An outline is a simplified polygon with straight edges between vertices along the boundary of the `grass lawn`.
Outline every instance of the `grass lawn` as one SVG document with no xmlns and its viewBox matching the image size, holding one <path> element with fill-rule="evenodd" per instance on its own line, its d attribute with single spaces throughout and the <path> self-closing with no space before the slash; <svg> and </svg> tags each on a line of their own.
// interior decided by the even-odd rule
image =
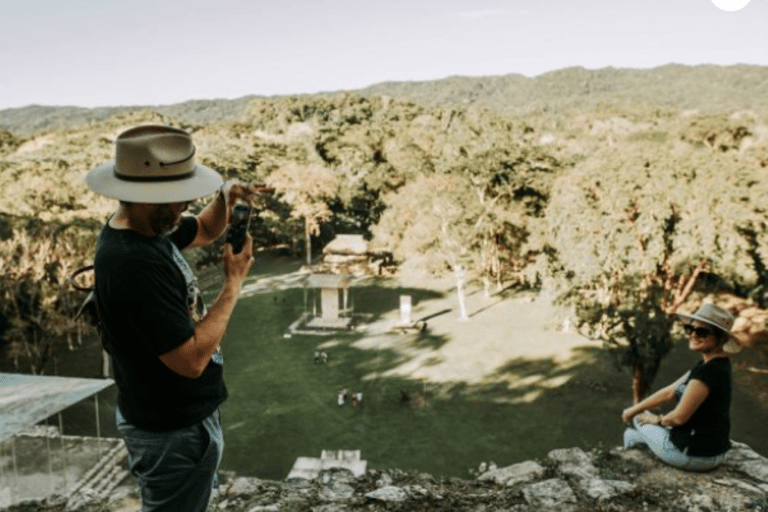
<svg viewBox="0 0 768 512">
<path fill-rule="evenodd" d="M 303 289 L 293 281 L 281 287 L 271 280 L 293 266 L 266 265 L 255 269 L 258 279 L 237 305 L 224 345 L 226 380 L 231 396 L 222 408 L 226 445 L 222 468 L 263 478 L 284 479 L 298 456 L 319 456 L 322 449 L 359 449 L 370 468 L 396 467 L 427 472 L 439 477 L 466 477 L 480 462 L 495 461 L 499 466 L 542 457 L 551 449 L 578 446 L 584 448 L 619 445 L 623 428 L 618 416 L 631 399 L 629 376 L 615 367 L 603 350 L 593 342 L 545 326 L 552 309 L 522 296 L 508 296 L 489 301 L 476 292 L 467 297 L 472 320 L 459 323 L 449 281 L 422 287 L 410 280 L 408 290 L 392 282 L 376 282 L 351 290 L 356 312 L 368 313 L 373 324 L 397 319 L 398 295 L 405 292 L 414 296 L 414 317 L 431 316 L 427 333 L 406 335 L 359 332 L 330 336 L 282 336 L 303 309 Z M 679 376 L 697 360 L 685 347 L 677 347 L 665 362 L 656 384 L 661 385 Z M 342 388 L 364 393 L 363 407 L 337 406 L 337 395 Z M 733 438 L 756 446 L 758 435 L 735 419 Z M 316 349 L 328 352 L 328 364 L 316 364 L 313 356 Z M 750 407 L 749 398 L 736 392 L 735 407 Z M 402 401 L 402 391 L 415 398 L 409 402 Z M 768 420 L 764 406 L 759 419 Z"/>
<path fill-rule="evenodd" d="M 342 336 L 295 336 L 287 339 L 282 336 L 303 309 L 304 293 L 293 261 L 257 262 L 235 311 L 223 345 L 225 360 L 225 379 L 231 396 L 222 407 L 226 447 L 221 469 L 268 479 L 284 479 L 298 456 L 319 456 L 322 449 L 359 449 L 369 468 L 396 468 L 423 471 L 438 477 L 465 477 L 482 462 L 494 461 L 500 466 L 544 457 L 553 448 L 619 446 L 623 428 L 618 415 L 631 401 L 629 375 L 615 367 L 600 345 L 559 329 L 552 315 L 558 313 L 544 301 L 509 292 L 487 300 L 471 286 L 467 299 L 471 320 L 459 323 L 450 281 L 405 280 L 407 289 L 390 280 L 379 280 L 351 290 L 356 312 L 368 313 L 371 326 L 398 319 L 398 296 L 404 292 L 413 296 L 413 319 L 429 317 L 426 333 L 403 335 L 358 330 Z M 768 409 L 746 385 L 764 389 L 766 376 L 741 370 L 736 358 L 732 412 L 732 438 L 768 455 L 768 440 L 762 432 L 768 421 Z M 60 375 L 97 376 L 100 345 L 94 343 L 66 356 L 57 370 Z M 653 387 L 659 387 L 675 379 L 696 362 L 696 356 L 680 343 L 664 361 Z M 66 433 L 94 435 L 94 403 L 91 398 L 62 414 Z M 100 394 L 99 407 L 102 435 L 118 435 L 114 426 L 115 388 Z M 337 406 L 337 395 L 342 388 L 363 392 L 363 407 Z M 314 363 L 315 350 L 328 352 L 328 364 Z M 401 391 L 414 399 L 403 403 Z"/>
<path fill-rule="evenodd" d="M 512 405 L 498 401 L 499 389 L 473 387 L 461 384 L 431 383 L 399 377 L 369 377 L 390 369 L 402 361 L 400 355 L 389 349 L 375 350 L 355 348 L 358 336 L 333 337 L 297 336 L 287 339 L 282 334 L 298 314 L 292 306 L 303 302 L 303 291 L 292 290 L 255 295 L 241 302 L 229 329 L 225 349 L 226 378 L 231 395 L 223 408 L 227 447 L 222 465 L 239 473 L 277 479 L 285 478 L 297 456 L 319 456 L 322 449 L 360 449 L 371 467 L 395 467 L 420 470 L 436 475 L 467 476 L 470 468 L 485 460 L 502 462 L 540 457 L 544 446 L 594 445 L 599 439 L 586 426 L 580 413 L 570 414 L 572 422 L 552 421 L 552 417 L 562 417 L 565 408 L 572 411 L 574 404 L 554 397 L 538 404 Z M 363 407 L 337 406 L 337 395 L 342 388 L 363 392 Z M 313 354 L 320 348 L 329 354 L 328 364 L 315 364 Z M 424 404 L 403 402 L 401 390 L 417 398 Z"/>
</svg>

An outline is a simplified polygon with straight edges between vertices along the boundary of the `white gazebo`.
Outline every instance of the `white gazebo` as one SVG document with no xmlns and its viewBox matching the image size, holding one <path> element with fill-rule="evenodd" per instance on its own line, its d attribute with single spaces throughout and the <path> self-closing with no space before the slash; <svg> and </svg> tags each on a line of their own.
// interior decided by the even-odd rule
<svg viewBox="0 0 768 512">
<path fill-rule="evenodd" d="M 348 329 L 352 322 L 352 308 L 350 304 L 349 291 L 352 276 L 340 274 L 311 274 L 308 279 L 308 287 L 319 291 L 320 303 L 318 312 L 318 304 L 316 299 L 313 300 L 313 310 L 312 315 L 305 327 L 317 329 Z"/>
</svg>

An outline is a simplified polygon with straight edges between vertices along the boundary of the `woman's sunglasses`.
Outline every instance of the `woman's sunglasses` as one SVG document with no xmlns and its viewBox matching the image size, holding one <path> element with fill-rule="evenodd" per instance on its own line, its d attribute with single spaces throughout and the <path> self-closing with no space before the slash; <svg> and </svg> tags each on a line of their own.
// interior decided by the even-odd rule
<svg viewBox="0 0 768 512">
<path fill-rule="evenodd" d="M 688 335 L 694 334 L 699 338 L 705 338 L 710 335 L 714 334 L 714 330 L 702 327 L 696 327 L 689 325 L 684 325 L 683 329 L 687 336 Z"/>
</svg>

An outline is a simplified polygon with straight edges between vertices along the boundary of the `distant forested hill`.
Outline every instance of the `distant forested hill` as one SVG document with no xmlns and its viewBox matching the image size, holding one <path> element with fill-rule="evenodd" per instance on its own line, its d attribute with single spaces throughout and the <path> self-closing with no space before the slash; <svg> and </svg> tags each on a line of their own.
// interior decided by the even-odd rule
<svg viewBox="0 0 768 512">
<path fill-rule="evenodd" d="M 701 65 L 695 67 L 672 64 L 650 69 L 626 69 L 608 68 L 589 70 L 579 67 L 566 68 L 530 78 L 515 74 L 490 77 L 454 77 L 429 82 L 391 82 L 374 85 L 361 91 L 362 94 L 382 94 L 408 98 L 422 104 L 456 106 L 470 104 L 482 105 L 499 112 L 522 114 L 551 110 L 590 107 L 601 104 L 636 105 L 653 105 L 678 109 L 696 109 L 706 112 L 719 112 L 745 110 L 764 110 L 768 104 L 768 67 L 741 65 L 727 66 Z"/>
<path fill-rule="evenodd" d="M 486 107 L 499 113 L 518 115 L 556 112 L 601 106 L 667 108 L 679 110 L 695 109 L 704 112 L 730 112 L 742 110 L 765 112 L 768 108 L 768 67 L 744 65 L 722 66 L 709 65 L 689 66 L 671 64 L 651 69 L 628 69 L 606 68 L 595 70 L 572 67 L 530 78 L 517 74 L 483 77 L 455 77 L 423 82 L 385 82 L 355 91 L 364 96 L 391 96 L 430 106 L 461 107 L 471 105 Z M 197 125 L 227 120 L 237 122 L 254 95 L 236 99 L 203 99 L 162 106 L 132 106 L 87 108 L 67 106 L 31 106 L 0 110 L 0 127 L 18 135 L 22 135 L 66 128 L 106 118 L 118 113 L 146 108 L 163 115 Z"/>
<path fill-rule="evenodd" d="M 255 96 L 248 96 L 236 99 L 192 100 L 172 105 L 156 106 L 141 105 L 137 106 L 102 107 L 90 108 L 71 106 L 50 106 L 32 105 L 24 107 L 0 110 L 0 129 L 6 129 L 17 135 L 26 135 L 81 126 L 90 122 L 102 120 L 121 113 L 143 110 L 151 110 L 165 116 L 181 120 L 198 125 L 227 120 L 237 120 L 238 116 Z"/>
</svg>

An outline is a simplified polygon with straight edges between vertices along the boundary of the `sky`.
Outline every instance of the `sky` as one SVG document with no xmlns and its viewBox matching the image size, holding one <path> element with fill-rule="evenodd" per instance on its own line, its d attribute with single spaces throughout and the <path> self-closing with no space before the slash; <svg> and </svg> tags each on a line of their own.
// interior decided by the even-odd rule
<svg viewBox="0 0 768 512">
<path fill-rule="evenodd" d="M 649 68 L 666 64 L 768 64 L 768 0 L 130 0 L 17 0 L 4 2 L 0 15 L 0 109 L 36 104 L 77 106 L 164 105 L 192 99 L 235 98 L 251 94 L 270 96 L 358 89 L 383 81 L 422 81 L 454 76 L 520 75 L 533 76 L 571 66 L 633 68 Z"/>
</svg>

